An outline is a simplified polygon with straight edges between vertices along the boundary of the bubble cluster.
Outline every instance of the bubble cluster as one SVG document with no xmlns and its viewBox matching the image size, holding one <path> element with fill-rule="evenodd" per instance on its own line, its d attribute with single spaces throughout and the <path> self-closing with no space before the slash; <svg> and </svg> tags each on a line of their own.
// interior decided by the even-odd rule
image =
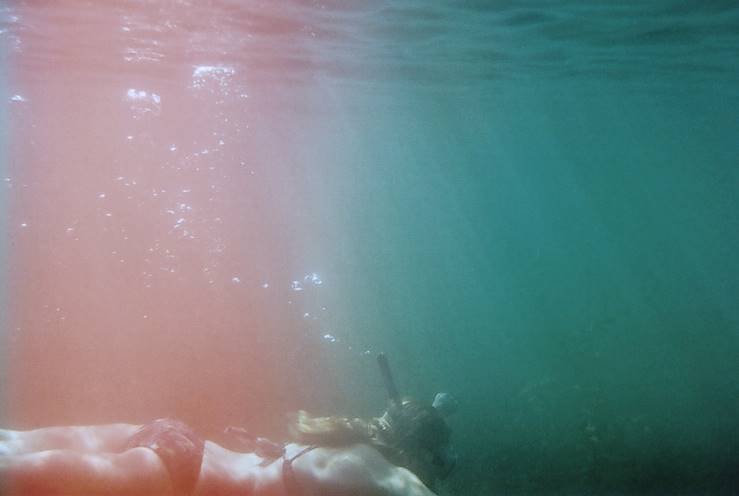
<svg viewBox="0 0 739 496">
<path fill-rule="evenodd" d="M 127 99 L 131 105 L 131 109 L 134 113 L 134 117 L 137 118 L 147 115 L 159 116 L 161 112 L 161 97 L 157 93 L 129 88 L 126 94 Z"/>
<path fill-rule="evenodd" d="M 229 88 L 235 72 L 234 67 L 223 65 L 201 65 L 195 67 L 192 74 L 192 87 L 195 89 L 207 89 L 215 93 L 230 94 Z"/>
</svg>

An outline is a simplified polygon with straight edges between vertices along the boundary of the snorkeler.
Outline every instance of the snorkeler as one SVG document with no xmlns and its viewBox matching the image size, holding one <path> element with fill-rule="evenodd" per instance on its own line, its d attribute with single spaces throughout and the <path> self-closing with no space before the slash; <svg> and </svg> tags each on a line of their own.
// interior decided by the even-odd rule
<svg viewBox="0 0 739 496">
<path fill-rule="evenodd" d="M 228 449 L 212 441 L 204 440 L 181 421 L 161 419 L 143 425 L 120 424 L 72 427 L 51 427 L 28 431 L 0 430 L 0 494 L 26 496 L 55 494 L 144 495 L 210 495 L 296 496 L 301 495 L 432 496 L 431 486 L 450 472 L 449 441 L 450 431 L 444 417 L 454 409 L 454 401 L 443 393 L 435 398 L 436 407 L 397 397 L 381 417 L 366 419 L 338 417 L 313 417 L 298 411 L 290 425 L 296 442 L 281 445 L 259 438 L 252 438 L 247 452 Z M 245 443 L 251 439 L 241 430 Z"/>
</svg>

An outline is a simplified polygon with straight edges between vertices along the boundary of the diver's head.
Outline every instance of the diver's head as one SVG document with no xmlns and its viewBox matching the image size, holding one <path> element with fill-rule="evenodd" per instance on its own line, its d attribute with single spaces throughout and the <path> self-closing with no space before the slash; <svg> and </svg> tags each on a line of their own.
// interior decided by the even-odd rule
<svg viewBox="0 0 739 496">
<path fill-rule="evenodd" d="M 449 454 L 453 452 L 449 445 L 451 431 L 442 414 L 435 407 L 406 398 L 398 402 L 392 402 L 390 407 L 381 419 L 384 426 L 381 433 L 381 444 L 391 450 L 392 461 L 407 468 L 413 472 L 430 487 L 438 480 L 445 478 L 451 471 L 456 457 Z"/>
<path fill-rule="evenodd" d="M 422 404 L 410 398 L 406 398 L 398 403 L 392 403 L 384 417 L 389 425 L 385 441 L 394 447 L 406 451 L 427 450 L 432 451 L 449 443 L 450 430 L 443 417 L 431 406 Z"/>
</svg>

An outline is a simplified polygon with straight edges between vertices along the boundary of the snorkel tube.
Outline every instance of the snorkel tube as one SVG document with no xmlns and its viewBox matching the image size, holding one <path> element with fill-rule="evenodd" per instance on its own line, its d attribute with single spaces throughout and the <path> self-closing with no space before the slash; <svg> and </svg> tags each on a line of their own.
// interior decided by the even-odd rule
<svg viewBox="0 0 739 496">
<path fill-rule="evenodd" d="M 396 405 L 401 405 L 401 399 L 394 381 L 392 373 L 390 369 L 389 363 L 384 353 L 378 353 L 377 360 L 383 380 L 390 402 Z"/>
<path fill-rule="evenodd" d="M 388 360 L 384 353 L 377 354 L 377 360 L 389 401 L 389 407 L 380 420 L 384 422 L 384 428 L 394 432 L 389 439 L 398 436 L 402 439 L 414 430 L 413 426 L 406 423 L 410 421 L 404 411 L 404 405 L 395 383 Z M 411 471 L 419 470 L 417 474 L 423 482 L 432 489 L 436 482 L 446 479 L 452 472 L 456 465 L 458 456 L 448 441 L 448 436 L 444 443 L 434 447 L 424 447 L 430 457 L 426 462 L 416 460 Z M 446 419 L 458 409 L 458 402 L 451 394 L 442 392 L 437 394 L 430 408 L 438 420 L 433 421 L 443 424 L 447 430 Z M 416 457 L 419 452 L 415 452 Z"/>
</svg>

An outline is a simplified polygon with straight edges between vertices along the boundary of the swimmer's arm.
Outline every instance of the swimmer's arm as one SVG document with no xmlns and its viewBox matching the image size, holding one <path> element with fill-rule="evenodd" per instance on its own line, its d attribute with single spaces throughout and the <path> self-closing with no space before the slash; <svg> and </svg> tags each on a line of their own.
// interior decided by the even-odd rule
<svg viewBox="0 0 739 496">
<path fill-rule="evenodd" d="M 436 496 L 433 492 L 427 488 L 417 476 L 408 470 L 391 464 L 375 450 L 367 446 L 359 445 L 338 456 L 332 457 L 322 470 L 317 471 L 318 479 L 322 481 L 324 490 L 330 488 L 345 492 L 335 492 L 331 494 L 348 494 L 366 496 Z"/>
<path fill-rule="evenodd" d="M 436 496 L 433 492 L 426 487 L 416 475 L 406 469 L 398 467 L 393 467 L 390 474 L 380 486 L 381 492 L 376 493 L 379 495 L 396 496 Z"/>
</svg>

